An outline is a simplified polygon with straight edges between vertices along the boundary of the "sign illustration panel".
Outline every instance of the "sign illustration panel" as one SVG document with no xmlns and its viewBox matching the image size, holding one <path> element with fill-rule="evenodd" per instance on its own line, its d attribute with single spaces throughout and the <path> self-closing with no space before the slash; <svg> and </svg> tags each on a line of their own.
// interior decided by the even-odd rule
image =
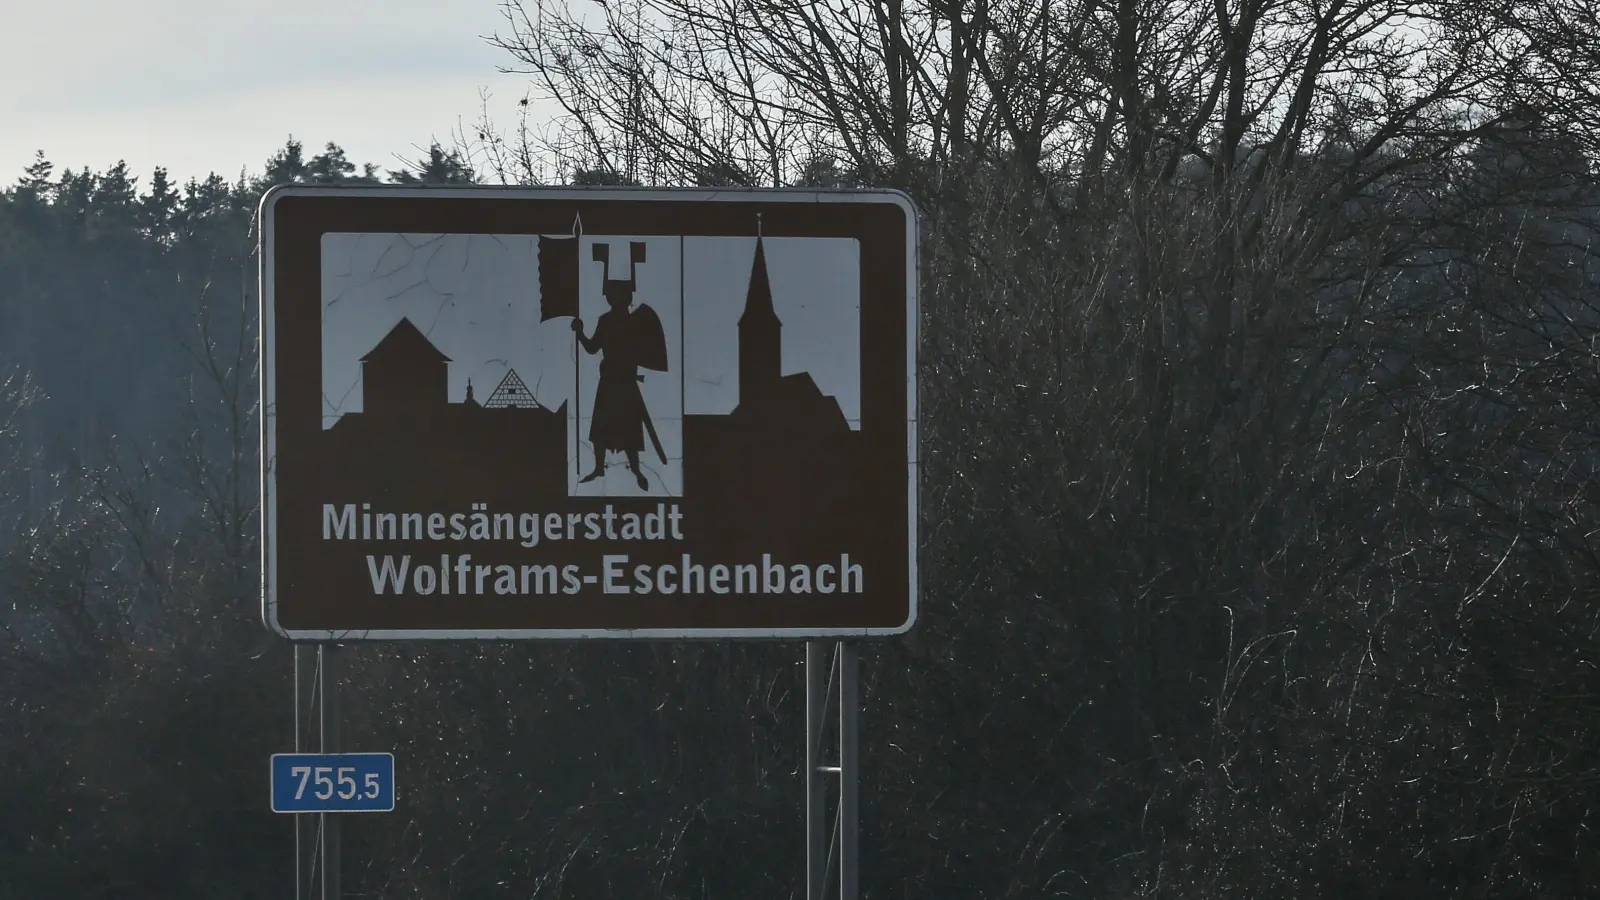
<svg viewBox="0 0 1600 900">
<path fill-rule="evenodd" d="M 891 192 L 553 190 L 288 187 L 270 192 L 262 206 L 262 289 L 264 613 L 268 626 L 293 639 L 868 636 L 909 630 L 916 609 L 916 220 L 909 202 Z"/>
</svg>

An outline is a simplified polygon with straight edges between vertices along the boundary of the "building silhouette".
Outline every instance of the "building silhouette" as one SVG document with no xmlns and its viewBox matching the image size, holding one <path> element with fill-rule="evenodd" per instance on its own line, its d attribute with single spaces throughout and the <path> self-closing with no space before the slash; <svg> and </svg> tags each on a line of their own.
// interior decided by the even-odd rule
<svg viewBox="0 0 1600 900">
<path fill-rule="evenodd" d="M 742 312 L 738 322 L 738 403 L 729 415 L 688 415 L 684 422 L 684 499 L 711 514 L 697 516 L 697 526 L 719 541 L 756 545 L 780 538 L 786 546 L 799 546 L 814 538 L 819 546 L 835 544 L 842 533 L 852 528 L 850 509 L 862 486 L 861 434 L 850 427 L 836 398 L 823 393 L 809 373 L 782 374 L 781 324 L 774 307 L 763 239 L 758 235 Z"/>
<path fill-rule="evenodd" d="M 754 408 L 771 402 L 781 376 L 781 323 L 774 309 L 767 270 L 763 240 L 758 236 L 745 305 L 737 324 L 739 348 L 738 373 L 739 407 Z"/>
<path fill-rule="evenodd" d="M 732 414 L 749 429 L 778 433 L 790 438 L 818 439 L 853 432 L 836 399 L 823 393 L 808 372 L 782 374 L 781 334 L 782 324 L 775 311 L 762 238 L 758 237 L 743 310 L 738 321 L 739 363 L 738 403 Z"/>
<path fill-rule="evenodd" d="M 402 318 L 362 359 L 362 411 L 344 413 L 325 433 L 329 477 L 337 481 L 339 489 L 420 492 L 471 490 L 484 499 L 509 492 L 541 497 L 566 493 L 566 405 L 552 411 L 537 404 L 517 373 L 510 371 L 486 404 L 477 401 L 470 380 L 462 402 L 449 401 L 449 359 L 408 319 Z"/>
<path fill-rule="evenodd" d="M 528 408 L 543 408 L 514 369 L 508 368 L 507 373 L 493 391 L 483 405 L 489 408 L 503 408 L 507 407 Z M 471 400 L 469 380 L 469 402 Z"/>
<path fill-rule="evenodd" d="M 389 418 L 410 415 L 422 410 L 435 411 L 448 403 L 448 366 L 451 360 L 436 348 L 408 318 L 402 318 L 370 352 L 360 358 L 364 414 L 383 418 Z"/>
</svg>

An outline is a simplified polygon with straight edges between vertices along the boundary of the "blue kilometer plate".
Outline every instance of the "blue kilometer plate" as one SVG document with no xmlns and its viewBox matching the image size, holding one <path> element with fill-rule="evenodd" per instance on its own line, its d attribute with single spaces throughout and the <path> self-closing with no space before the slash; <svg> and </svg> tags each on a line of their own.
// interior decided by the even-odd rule
<svg viewBox="0 0 1600 900">
<path fill-rule="evenodd" d="M 276 813 L 324 813 L 391 812 L 395 809 L 394 758 L 392 753 L 343 753 L 339 754 L 274 754 L 271 759 L 271 793 L 272 811 Z"/>
</svg>

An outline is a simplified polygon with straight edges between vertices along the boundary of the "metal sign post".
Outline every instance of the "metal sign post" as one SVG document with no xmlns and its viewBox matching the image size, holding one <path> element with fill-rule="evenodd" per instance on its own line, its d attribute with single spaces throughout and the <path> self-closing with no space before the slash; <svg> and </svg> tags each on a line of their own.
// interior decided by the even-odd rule
<svg viewBox="0 0 1600 900">
<path fill-rule="evenodd" d="M 857 649 L 848 642 L 812 641 L 806 643 L 806 743 L 807 900 L 857 900 L 859 893 L 858 839 L 859 835 L 858 713 L 859 698 Z M 824 750 L 829 706 L 837 704 L 837 764 L 826 764 Z M 830 817 L 827 813 L 828 781 L 837 778 L 835 813 Z M 837 873 L 837 894 L 829 892 L 829 884 Z"/>
<path fill-rule="evenodd" d="M 295 649 L 295 748 L 298 753 L 337 753 L 340 740 L 339 679 L 340 647 L 326 644 L 296 644 Z M 296 900 L 339 900 L 341 895 L 340 874 L 340 815 L 323 812 L 295 815 L 296 847 Z"/>
</svg>

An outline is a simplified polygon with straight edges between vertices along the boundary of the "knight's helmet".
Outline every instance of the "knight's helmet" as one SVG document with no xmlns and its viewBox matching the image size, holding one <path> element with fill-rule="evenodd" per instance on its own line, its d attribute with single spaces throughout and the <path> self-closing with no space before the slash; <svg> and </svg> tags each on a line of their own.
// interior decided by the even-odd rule
<svg viewBox="0 0 1600 900">
<path fill-rule="evenodd" d="M 636 267 L 646 261 L 646 243 L 641 241 L 630 241 L 630 267 L 627 279 L 613 279 L 610 267 L 610 246 L 603 243 L 595 243 L 592 248 L 593 259 L 603 264 L 603 292 L 609 302 L 619 297 L 630 301 L 636 289 L 637 273 Z"/>
<path fill-rule="evenodd" d="M 668 369 L 668 352 L 662 323 L 656 311 L 647 304 L 641 304 L 627 316 L 628 329 L 625 343 L 635 363 L 642 369 L 664 372 Z M 630 245 L 631 268 L 627 279 L 614 279 L 611 274 L 609 246 L 601 243 L 593 244 L 593 259 L 604 265 L 603 292 L 609 304 L 630 304 L 636 291 L 638 266 L 646 260 L 646 242 L 632 241 Z"/>
</svg>

